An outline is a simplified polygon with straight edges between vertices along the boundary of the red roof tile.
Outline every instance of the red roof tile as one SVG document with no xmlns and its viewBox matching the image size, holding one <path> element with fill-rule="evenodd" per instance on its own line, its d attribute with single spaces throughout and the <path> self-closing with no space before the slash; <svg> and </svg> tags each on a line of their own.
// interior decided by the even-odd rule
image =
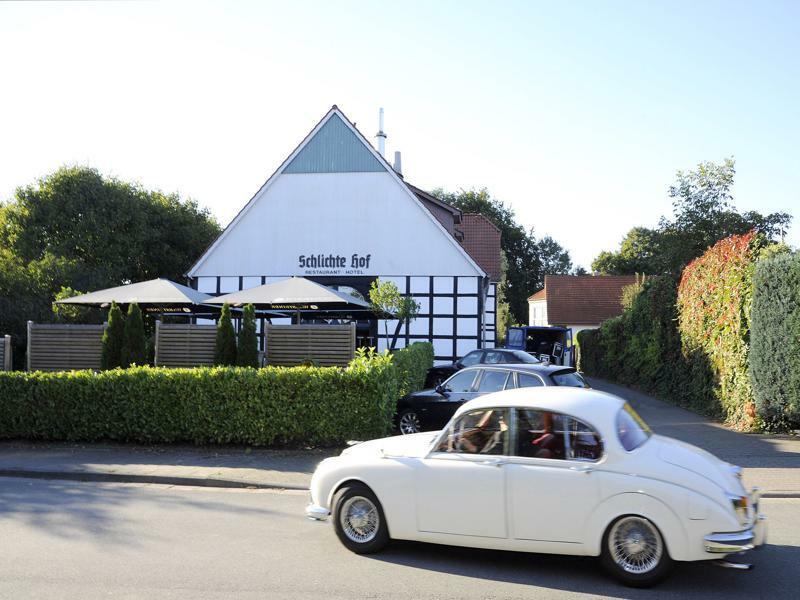
<svg viewBox="0 0 800 600">
<path fill-rule="evenodd" d="M 468 213 L 462 215 L 462 220 L 459 228 L 463 233 L 462 246 L 473 259 L 487 274 L 491 281 L 498 282 L 501 276 L 501 232 L 485 215 Z"/>
<path fill-rule="evenodd" d="M 548 321 L 551 325 L 597 325 L 610 318 L 620 315 L 623 309 L 621 302 L 623 288 L 636 283 L 636 275 L 624 276 L 549 276 L 545 277 L 545 288 L 531 296 L 528 300 L 536 300 L 546 296 Z"/>
</svg>

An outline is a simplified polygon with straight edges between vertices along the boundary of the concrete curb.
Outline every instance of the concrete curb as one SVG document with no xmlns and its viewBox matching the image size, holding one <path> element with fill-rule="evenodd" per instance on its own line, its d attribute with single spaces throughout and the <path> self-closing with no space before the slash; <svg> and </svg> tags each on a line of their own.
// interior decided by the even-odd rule
<svg viewBox="0 0 800 600">
<path fill-rule="evenodd" d="M 221 488 L 246 489 L 277 489 L 303 491 L 308 491 L 308 487 L 295 484 L 264 482 L 249 482 L 236 480 L 213 478 L 126 474 L 122 473 L 70 472 L 12 469 L 0 469 L 0 477 L 51 480 L 60 480 L 90 482 L 132 483 Z M 763 491 L 760 498 L 771 499 L 800 499 L 800 491 Z"/>
<path fill-rule="evenodd" d="M 152 484 L 199 487 L 250 489 L 274 489 L 308 491 L 308 487 L 294 484 L 276 483 L 263 483 L 211 478 L 149 475 L 141 475 L 118 473 L 75 472 L 63 472 L 32 470 L 0 469 L 0 477 L 91 482 L 130 483 Z"/>
</svg>

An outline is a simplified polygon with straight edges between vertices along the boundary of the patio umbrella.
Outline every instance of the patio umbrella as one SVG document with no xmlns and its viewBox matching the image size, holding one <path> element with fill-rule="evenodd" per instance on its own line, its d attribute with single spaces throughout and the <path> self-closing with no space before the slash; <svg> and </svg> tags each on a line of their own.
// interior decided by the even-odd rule
<svg viewBox="0 0 800 600">
<path fill-rule="evenodd" d="M 126 305 L 137 303 L 143 311 L 160 313 L 175 312 L 189 313 L 207 311 L 209 307 L 202 307 L 212 296 L 166 279 L 160 278 L 101 290 L 56 301 L 59 304 L 94 306 L 105 308 L 113 301 L 120 305 Z"/>
<path fill-rule="evenodd" d="M 364 313 L 374 314 L 370 303 L 361 298 L 341 292 L 301 277 L 292 277 L 286 279 L 209 299 L 206 304 L 219 305 L 226 303 L 233 306 L 252 304 L 259 309 L 293 312 Z"/>
</svg>

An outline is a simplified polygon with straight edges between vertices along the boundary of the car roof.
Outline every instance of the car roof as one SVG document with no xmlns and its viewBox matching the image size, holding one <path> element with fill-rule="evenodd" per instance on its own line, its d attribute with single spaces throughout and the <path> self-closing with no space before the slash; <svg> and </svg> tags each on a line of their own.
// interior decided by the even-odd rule
<svg viewBox="0 0 800 600">
<path fill-rule="evenodd" d="M 592 389 L 554 386 L 550 387 L 536 387 L 508 390 L 486 394 L 463 404 L 454 416 L 476 409 L 498 407 L 512 407 L 538 409 L 566 414 L 593 422 L 608 422 L 610 418 L 616 418 L 616 413 L 626 403 L 622 398 L 608 393 Z"/>
<path fill-rule="evenodd" d="M 461 371 L 472 371 L 482 369 L 499 369 L 507 371 L 528 372 L 543 374 L 550 374 L 555 372 L 570 371 L 574 371 L 574 367 L 559 365 L 555 365 L 543 363 L 505 363 L 477 364 L 466 367 Z"/>
</svg>

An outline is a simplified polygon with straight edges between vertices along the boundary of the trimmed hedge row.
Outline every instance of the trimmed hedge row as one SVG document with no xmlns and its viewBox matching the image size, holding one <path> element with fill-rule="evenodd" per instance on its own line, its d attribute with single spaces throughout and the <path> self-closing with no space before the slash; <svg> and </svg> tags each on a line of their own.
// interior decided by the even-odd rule
<svg viewBox="0 0 800 600">
<path fill-rule="evenodd" d="M 409 346 L 393 353 L 393 361 L 398 370 L 399 384 L 399 397 L 423 388 L 428 370 L 433 366 L 434 356 L 433 344 L 426 342 L 415 342 Z"/>
<path fill-rule="evenodd" d="M 163 442 L 222 443 L 258 445 L 339 445 L 348 440 L 380 437 L 389 433 L 399 396 L 422 387 L 427 369 L 433 364 L 433 346 L 420 342 L 390 355 L 361 350 L 347 368 L 327 367 L 268 367 L 260 369 L 229 367 L 178 369 L 138 367 L 105 371 L 41 372 L 0 372 L 0 438 L 84 441 L 110 440 L 147 443 Z"/>
<path fill-rule="evenodd" d="M 160 442 L 224 443 L 262 445 L 286 444 L 338 445 L 349 439 L 368 439 L 388 434 L 399 390 L 398 373 L 389 355 L 360 354 L 347 368 L 296 367 L 290 368 L 268 367 L 261 369 L 229 367 L 174 369 L 142 367 L 101 372 L 81 371 L 53 373 L 0 372 L 0 437 L 76 441 L 114 440 L 149 443 Z"/>
<path fill-rule="evenodd" d="M 683 354 L 677 324 L 677 282 L 666 276 L 648 279 L 628 310 L 618 317 L 605 321 L 599 329 L 581 331 L 578 335 L 580 350 L 580 368 L 587 374 L 638 387 L 663 399 L 700 412 L 709 413 L 704 360 L 689 362 Z"/>
<path fill-rule="evenodd" d="M 785 430 L 800 426 L 800 253 L 784 253 L 762 260 L 757 265 L 754 278 L 755 290 L 752 307 L 751 328 L 750 372 L 757 411 L 766 430 Z"/>
</svg>

